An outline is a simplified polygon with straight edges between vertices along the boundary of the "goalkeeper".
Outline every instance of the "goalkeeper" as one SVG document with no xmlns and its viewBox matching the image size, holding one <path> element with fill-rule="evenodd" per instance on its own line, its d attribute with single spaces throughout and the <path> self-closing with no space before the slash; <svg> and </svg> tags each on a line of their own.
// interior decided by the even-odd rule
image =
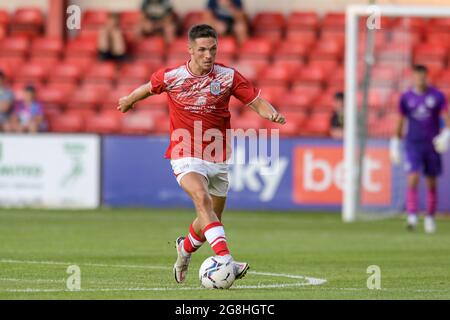
<svg viewBox="0 0 450 320">
<path fill-rule="evenodd" d="M 407 127 L 404 143 L 405 159 L 404 165 L 408 175 L 406 200 L 407 218 L 407 228 L 412 231 L 417 227 L 418 199 L 417 193 L 420 171 L 426 176 L 427 188 L 427 212 L 424 222 L 424 228 L 426 233 L 434 233 L 436 229 L 435 216 L 437 201 L 437 177 L 442 173 L 441 153 L 447 152 L 450 142 L 450 119 L 446 99 L 443 93 L 427 83 L 427 67 L 416 64 L 413 69 L 414 86 L 402 94 L 400 98 L 399 107 L 401 116 L 397 126 L 396 135 L 390 140 L 390 155 L 394 164 L 399 164 L 401 160 L 400 140 L 403 134 L 403 128 L 406 119 Z M 445 119 L 445 126 L 441 130 L 440 126 L 441 114 Z"/>
</svg>

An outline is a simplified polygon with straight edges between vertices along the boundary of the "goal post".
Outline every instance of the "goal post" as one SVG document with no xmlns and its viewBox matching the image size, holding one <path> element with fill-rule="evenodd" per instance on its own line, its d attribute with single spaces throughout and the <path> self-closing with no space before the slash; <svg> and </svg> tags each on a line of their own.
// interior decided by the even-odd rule
<svg viewBox="0 0 450 320">
<path fill-rule="evenodd" d="M 400 5 L 349 5 L 346 10 L 345 43 L 345 93 L 344 116 L 345 120 L 344 131 L 344 166 L 345 170 L 343 194 L 342 219 L 345 222 L 351 222 L 356 220 L 357 215 L 360 205 L 359 201 L 360 183 L 358 170 L 362 170 L 359 165 L 359 152 L 358 147 L 360 136 L 358 136 L 358 101 L 357 97 L 358 87 L 358 77 L 357 73 L 358 59 L 358 39 L 359 23 L 358 19 L 361 17 L 368 17 L 376 20 L 382 17 L 408 17 L 441 18 L 450 17 L 450 7 L 436 6 Z"/>
</svg>

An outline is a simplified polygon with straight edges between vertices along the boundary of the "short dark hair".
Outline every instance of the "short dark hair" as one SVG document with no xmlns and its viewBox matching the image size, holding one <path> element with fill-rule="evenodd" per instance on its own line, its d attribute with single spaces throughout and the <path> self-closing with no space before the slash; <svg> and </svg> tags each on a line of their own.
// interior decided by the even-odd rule
<svg viewBox="0 0 450 320">
<path fill-rule="evenodd" d="M 191 27 L 188 33 L 188 37 L 189 41 L 194 41 L 198 38 L 212 38 L 217 39 L 217 33 L 214 28 L 209 25 L 205 24 L 198 24 Z"/>
<path fill-rule="evenodd" d="M 428 68 L 424 65 L 416 64 L 415 66 L 414 64 L 412 68 L 414 72 L 421 72 L 426 73 L 428 72 Z"/>
<path fill-rule="evenodd" d="M 334 98 L 335 100 L 339 100 L 343 101 L 344 99 L 344 93 L 340 91 L 339 91 L 335 93 Z"/>
<path fill-rule="evenodd" d="M 37 93 L 36 92 L 36 91 L 35 87 L 31 84 L 27 84 L 24 88 L 24 90 L 33 94 Z"/>
<path fill-rule="evenodd" d="M 5 79 L 6 77 L 5 73 L 1 70 L 0 71 L 0 79 Z"/>
</svg>

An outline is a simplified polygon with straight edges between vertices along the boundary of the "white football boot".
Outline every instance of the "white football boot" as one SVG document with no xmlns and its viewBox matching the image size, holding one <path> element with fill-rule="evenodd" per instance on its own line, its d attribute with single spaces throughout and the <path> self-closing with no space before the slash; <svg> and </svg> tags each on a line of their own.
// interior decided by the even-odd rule
<svg viewBox="0 0 450 320">
<path fill-rule="evenodd" d="M 223 256 L 216 256 L 217 261 L 221 263 L 226 263 L 231 260 L 233 264 L 234 269 L 235 277 L 236 280 L 241 279 L 245 276 L 250 267 L 248 263 L 244 262 L 240 262 L 234 261 L 234 259 L 230 256 L 232 255 L 227 255 Z"/>
<path fill-rule="evenodd" d="M 408 214 L 407 217 L 407 228 L 409 231 L 413 231 L 416 230 L 417 225 L 418 221 L 418 218 L 416 214 Z"/>
<path fill-rule="evenodd" d="M 436 232 L 436 225 L 434 217 L 428 216 L 426 216 L 424 220 L 424 228 L 425 232 L 430 234 Z"/>
<path fill-rule="evenodd" d="M 190 261 L 191 261 L 191 254 L 183 254 L 182 250 L 183 248 L 183 244 L 185 240 L 185 237 L 178 237 L 175 242 L 177 251 L 177 259 L 174 265 L 173 270 L 174 276 L 177 283 L 183 283 L 186 278 Z"/>
</svg>

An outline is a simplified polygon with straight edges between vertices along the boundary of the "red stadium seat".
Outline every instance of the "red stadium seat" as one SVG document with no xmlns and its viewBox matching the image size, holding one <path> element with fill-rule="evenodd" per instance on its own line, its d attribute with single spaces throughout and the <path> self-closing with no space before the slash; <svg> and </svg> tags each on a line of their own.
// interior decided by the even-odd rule
<svg viewBox="0 0 450 320">
<path fill-rule="evenodd" d="M 85 126 L 85 132 L 104 134 L 108 134 L 117 133 L 120 131 L 120 126 L 121 126 L 119 117 L 114 115 L 110 113 L 103 113 L 101 114 L 97 114 L 93 116 L 86 119 Z"/>
<path fill-rule="evenodd" d="M 241 116 L 235 117 L 236 118 L 231 118 L 231 128 L 234 129 L 241 129 L 245 130 L 252 129 L 258 130 L 256 129 L 264 128 L 264 119 L 262 118 L 252 110 L 246 109 L 244 109 L 244 111 Z"/>
<path fill-rule="evenodd" d="M 59 58 L 62 52 L 64 44 L 63 44 L 62 40 L 53 38 L 36 38 L 32 41 L 31 48 L 31 56 L 34 57 L 40 56 L 51 57 Z"/>
<path fill-rule="evenodd" d="M 446 87 L 450 88 L 450 69 L 444 69 L 446 70 L 442 70 L 437 77 L 437 79 L 436 83 L 437 83 L 439 87 Z"/>
<path fill-rule="evenodd" d="M 65 55 L 66 59 L 69 57 L 74 57 L 78 58 L 83 57 L 95 58 L 97 54 L 97 44 L 96 39 L 84 38 L 76 38 L 75 40 L 69 41 L 65 49 Z"/>
<path fill-rule="evenodd" d="M 157 134 L 164 135 L 168 135 L 170 131 L 170 125 L 169 116 L 167 115 L 160 115 L 162 116 L 158 116 L 155 121 L 155 125 L 154 132 Z"/>
<path fill-rule="evenodd" d="M 305 112 L 284 112 L 283 114 L 287 122 L 283 125 L 267 121 L 265 123 L 267 129 L 278 129 L 281 137 L 288 137 L 299 136 L 301 133 L 301 128 L 304 126 L 307 116 Z"/>
<path fill-rule="evenodd" d="M 122 11 L 120 14 L 120 24 L 122 29 L 133 29 L 139 22 L 142 16 L 142 15 L 141 11 L 137 10 L 130 10 L 128 11 Z"/>
<path fill-rule="evenodd" d="M 405 30 L 409 30 L 412 32 L 416 32 L 421 33 L 424 31 L 428 24 L 428 20 L 426 18 L 416 17 L 402 17 L 395 20 L 394 23 L 393 27 L 394 27 Z"/>
<path fill-rule="evenodd" d="M 341 60 L 343 56 L 344 50 L 344 45 L 342 41 L 338 39 L 329 39 L 325 41 L 321 41 L 317 42 L 310 54 L 311 57 L 319 57 L 323 59 L 332 59 Z"/>
<path fill-rule="evenodd" d="M 0 25 L 5 26 L 7 26 L 8 25 L 10 21 L 10 17 L 8 11 L 6 10 L 2 10 L 1 8 L 0 13 Z"/>
<path fill-rule="evenodd" d="M 23 59 L 26 55 L 28 50 L 29 50 L 29 41 L 27 38 L 21 37 L 8 37 L 0 41 L 0 48 L 1 46 L 0 54 L 0 58 L 3 57 L 12 57 L 19 58 L 19 57 Z"/>
<path fill-rule="evenodd" d="M 148 67 L 148 64 L 144 63 L 138 63 L 128 64 L 124 64 L 120 70 L 117 79 L 122 84 L 128 83 L 133 84 L 142 84 L 150 80 L 151 73 Z"/>
<path fill-rule="evenodd" d="M 335 95 L 337 91 L 333 89 L 329 89 L 322 93 L 315 102 L 313 108 L 315 110 L 326 110 L 330 111 L 334 109 L 335 103 Z"/>
<path fill-rule="evenodd" d="M 77 89 L 71 96 L 67 106 L 68 109 L 76 108 L 91 109 L 96 109 L 102 102 L 105 95 L 108 91 L 104 88 L 102 91 L 101 87 L 89 86 L 82 86 Z"/>
<path fill-rule="evenodd" d="M 310 50 L 309 46 L 306 44 L 302 42 L 296 42 L 284 41 L 283 40 L 277 48 L 277 49 L 274 53 L 274 59 L 279 59 L 281 58 L 288 59 L 304 60 L 305 58 L 308 54 Z"/>
<path fill-rule="evenodd" d="M 140 111 L 139 110 L 125 114 L 121 122 L 121 128 L 120 130 L 122 134 L 148 134 L 155 130 L 156 120 L 154 114 L 145 110 Z"/>
<path fill-rule="evenodd" d="M 143 59 L 148 60 L 161 61 L 162 57 L 166 54 L 166 49 L 164 39 L 160 36 L 152 36 L 139 41 L 134 50 L 134 52 L 136 59 Z"/>
<path fill-rule="evenodd" d="M 287 94 L 280 100 L 278 104 L 278 108 L 282 111 L 305 111 L 313 107 L 314 102 L 318 95 L 306 92 L 294 91 L 293 93 L 292 91 Z"/>
<path fill-rule="evenodd" d="M 319 65 L 309 65 L 302 67 L 298 71 L 298 76 L 293 79 L 294 84 L 296 83 L 312 85 L 323 85 L 327 76 L 333 72 L 333 70 L 327 70 L 323 68 Z"/>
<path fill-rule="evenodd" d="M 39 64 L 43 66 L 44 68 L 50 72 L 59 64 L 60 64 L 60 59 L 56 58 L 58 57 L 48 56 L 33 56 L 27 61 L 30 63 L 35 64 Z"/>
<path fill-rule="evenodd" d="M 287 30 L 312 30 L 314 31 L 318 29 L 319 23 L 319 18 L 317 13 L 312 11 L 310 12 L 306 11 L 304 12 L 297 11 L 293 11 L 295 12 L 291 12 L 287 19 Z"/>
<path fill-rule="evenodd" d="M 95 110 L 89 109 L 68 109 L 65 113 L 65 114 L 70 115 L 74 115 L 78 117 L 81 117 L 84 123 L 86 122 L 88 118 L 95 116 L 96 114 Z"/>
<path fill-rule="evenodd" d="M 302 135 L 311 136 L 324 137 L 329 136 L 330 129 L 331 111 L 314 111 L 309 117 L 306 121 L 302 131 Z"/>
<path fill-rule="evenodd" d="M 237 49 L 237 45 L 236 41 L 234 37 L 226 36 L 227 37 L 223 37 L 219 38 L 218 45 L 218 49 L 217 60 L 220 56 L 220 58 L 228 58 L 233 59 L 236 57 Z"/>
<path fill-rule="evenodd" d="M 108 19 L 109 13 L 107 10 L 101 10 L 95 9 L 97 10 L 88 9 L 83 12 L 82 23 L 82 29 L 98 29 L 104 25 L 105 25 Z"/>
<path fill-rule="evenodd" d="M 283 14 L 278 12 L 258 12 L 252 22 L 253 34 L 258 37 L 270 39 L 273 41 L 276 41 L 282 38 L 284 32 L 285 26 L 285 20 Z"/>
<path fill-rule="evenodd" d="M 183 38 L 178 38 L 173 41 L 169 47 L 167 53 L 171 56 L 181 56 L 185 57 L 188 53 L 188 47 L 187 43 L 186 38 L 182 37 Z"/>
<path fill-rule="evenodd" d="M 428 27 L 428 33 L 439 32 L 450 32 L 450 18 L 432 18 Z"/>
<path fill-rule="evenodd" d="M 268 85 L 261 85 L 257 87 L 261 90 L 261 95 L 262 97 L 276 106 L 278 105 L 279 101 L 282 101 L 287 94 L 287 88 L 285 85 L 279 84 L 272 84 Z"/>
<path fill-rule="evenodd" d="M 238 71 L 251 82 L 255 82 L 256 81 L 259 74 L 264 69 L 270 66 L 267 60 L 263 58 L 264 59 L 241 59 L 237 61 L 236 62 L 233 66 Z"/>
<path fill-rule="evenodd" d="M 48 74 L 48 71 L 43 65 L 35 63 L 28 63 L 19 68 L 19 69 L 16 74 L 15 81 L 24 82 L 43 82 L 46 78 Z"/>
<path fill-rule="evenodd" d="M 272 46 L 271 42 L 266 39 L 260 38 L 250 38 L 242 44 L 239 55 L 240 59 L 247 58 L 269 58 L 272 52 Z"/>
<path fill-rule="evenodd" d="M 71 133 L 82 132 L 84 128 L 84 125 L 82 117 L 75 115 L 67 114 L 63 114 L 58 116 L 49 118 L 49 127 L 50 131 L 55 132 L 62 132 Z"/>
<path fill-rule="evenodd" d="M 77 65 L 68 63 L 67 62 L 65 63 L 57 64 L 50 74 L 50 78 L 49 81 L 54 82 L 70 82 L 74 83 L 79 81 L 80 77 L 81 77 L 82 71 Z"/>
<path fill-rule="evenodd" d="M 426 59 L 433 60 L 437 59 L 441 60 L 446 59 L 448 53 L 447 48 L 448 44 L 444 44 L 440 45 L 439 43 L 435 42 L 431 43 L 421 43 L 415 46 L 414 51 L 414 55 L 415 59 L 424 60 L 428 60 Z"/>
<path fill-rule="evenodd" d="M 64 82 L 49 82 L 46 87 L 39 90 L 38 92 L 38 96 L 42 96 L 43 99 L 48 100 L 49 103 L 53 103 L 61 105 L 63 107 L 65 107 L 69 101 L 71 96 L 77 87 L 74 83 Z M 48 95 L 48 97 L 43 97 L 46 96 Z"/>
<path fill-rule="evenodd" d="M 32 37 L 40 35 L 42 33 L 44 24 L 44 16 L 40 8 L 27 7 L 25 8 L 19 8 L 14 12 L 10 26 L 10 31 L 11 35 L 16 36 L 21 36 Z"/>
<path fill-rule="evenodd" d="M 89 69 L 96 61 L 97 60 L 93 57 L 87 56 L 76 57 L 78 56 L 68 56 L 70 57 L 66 57 L 63 61 L 63 64 L 73 65 L 73 66 L 77 67 L 80 71 L 82 73 Z"/>
<path fill-rule="evenodd" d="M 450 49 L 450 32 L 430 32 L 426 34 L 426 40 L 428 40 L 424 43 L 428 43 L 432 46 L 436 45 L 440 47 L 443 47 L 447 49 Z"/>
<path fill-rule="evenodd" d="M 279 84 L 287 86 L 291 80 L 291 78 L 295 69 L 289 68 L 291 67 L 287 65 L 280 64 L 268 67 L 259 74 L 258 79 L 258 85 L 262 85 Z"/>
<path fill-rule="evenodd" d="M 324 30 L 328 30 L 332 29 L 333 30 L 345 30 L 345 13 L 343 12 L 329 12 L 327 13 L 326 13 L 321 22 L 321 29 Z"/>
<path fill-rule="evenodd" d="M 147 109 L 145 110 L 158 109 L 167 110 L 168 106 L 167 97 L 167 95 L 163 93 L 164 94 L 154 95 L 144 100 L 139 101 L 141 102 L 136 103 L 136 108 L 139 109 Z"/>
<path fill-rule="evenodd" d="M 317 40 L 317 36 L 315 31 L 309 30 L 305 30 L 289 29 L 287 32 L 286 36 L 286 40 L 291 44 L 297 44 L 297 43 L 302 45 L 305 47 L 309 47 L 314 45 Z"/>
<path fill-rule="evenodd" d="M 380 50 L 378 54 L 378 62 L 380 63 L 386 61 L 407 61 L 410 59 L 412 51 L 412 46 L 408 43 L 403 43 L 386 43 Z"/>
<path fill-rule="evenodd" d="M 184 16 L 182 24 L 183 24 L 183 31 L 185 32 L 189 30 L 189 28 L 195 24 L 205 22 L 204 18 L 205 16 L 204 11 L 190 11 Z"/>
<path fill-rule="evenodd" d="M 93 65 L 87 72 L 83 80 L 84 83 L 111 83 L 115 79 L 116 73 L 116 65 L 112 62 L 98 62 Z"/>
<path fill-rule="evenodd" d="M 40 89 L 37 93 L 37 96 L 38 100 L 44 104 L 45 108 L 52 107 L 58 107 L 63 108 L 67 98 L 64 92 L 55 87 L 49 86 L 51 87 L 44 87 Z"/>
</svg>

